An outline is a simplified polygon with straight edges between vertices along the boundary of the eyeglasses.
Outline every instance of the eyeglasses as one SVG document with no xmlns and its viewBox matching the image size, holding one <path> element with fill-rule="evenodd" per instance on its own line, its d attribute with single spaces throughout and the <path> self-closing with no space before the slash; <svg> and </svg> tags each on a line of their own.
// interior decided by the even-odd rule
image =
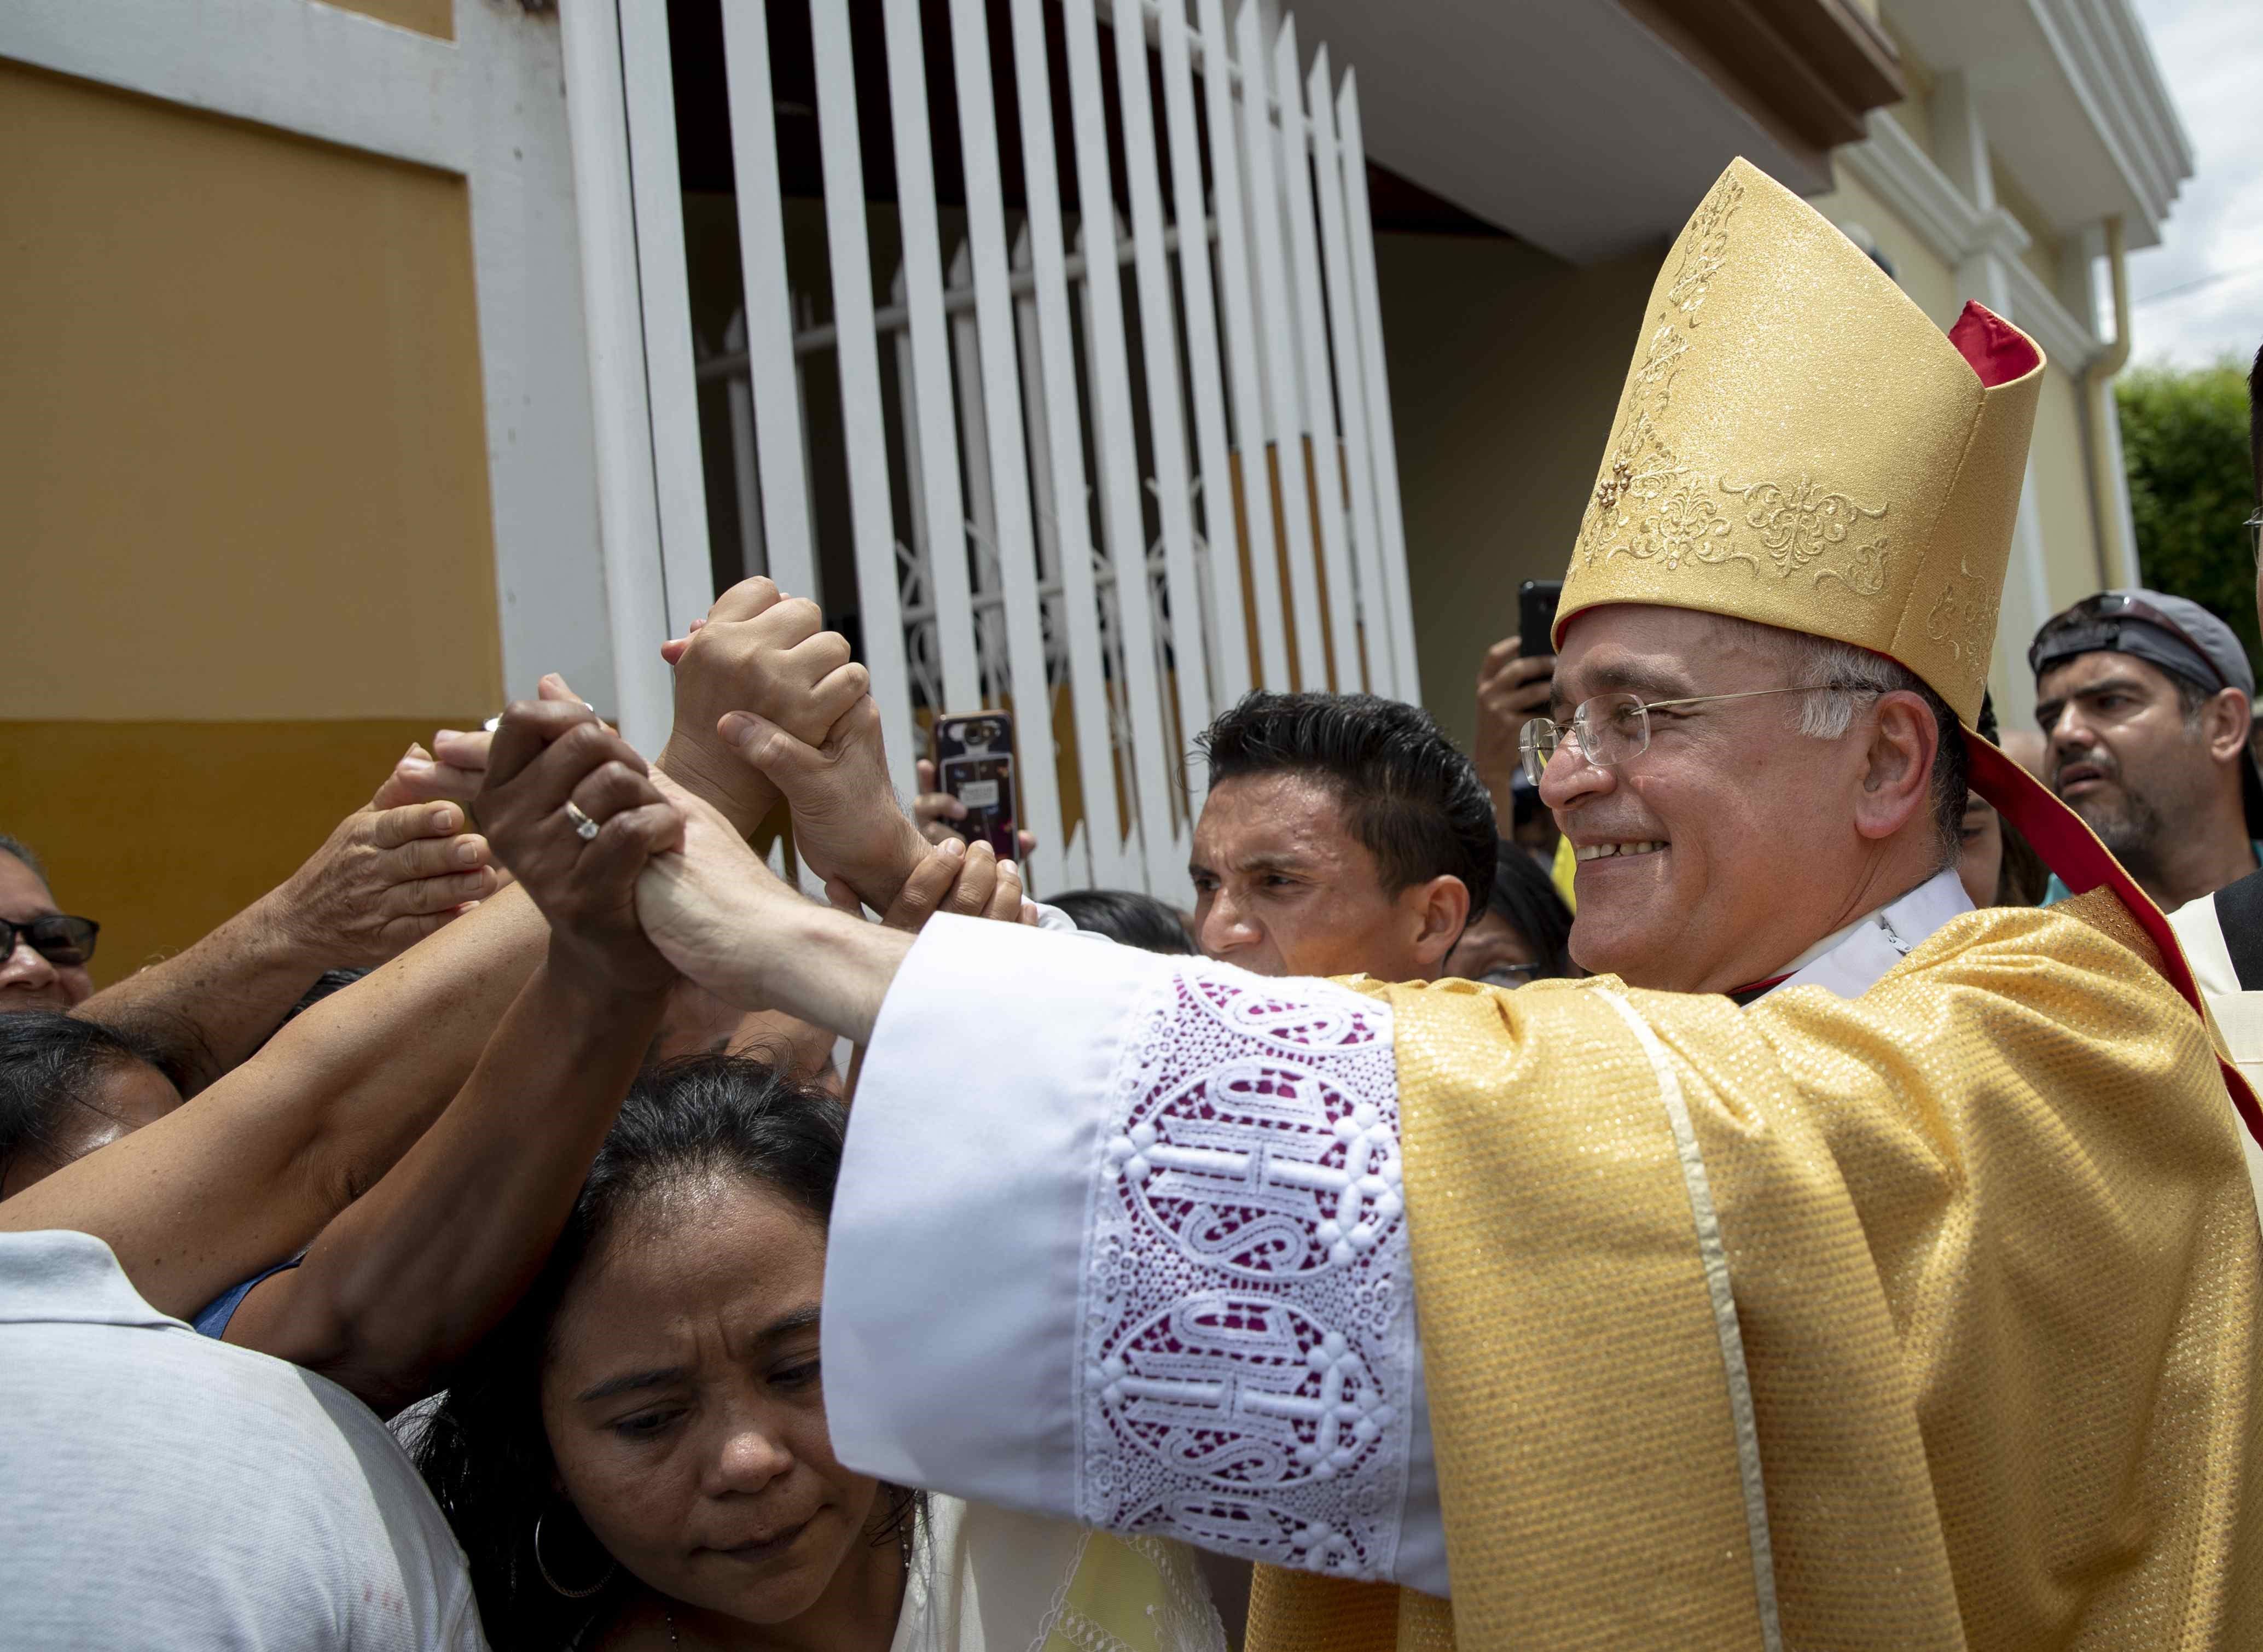
<svg viewBox="0 0 2263 1652">
<path fill-rule="evenodd" d="M 1790 693 L 1874 691 L 1847 684 L 1802 685 L 1646 703 L 1632 692 L 1617 691 L 1594 696 L 1576 707 L 1568 726 L 1542 717 L 1528 720 L 1519 739 L 1524 774 L 1536 788 L 1551 760 L 1568 735 L 1589 764 L 1598 768 L 1612 768 L 1645 751 L 1651 740 L 1650 711 Z"/>
<path fill-rule="evenodd" d="M 2070 636 L 2081 647 L 2110 648 L 2121 639 L 2116 621 L 2129 619 L 2159 630 L 2183 644 L 2216 680 L 2217 689 L 2229 686 L 2210 654 L 2184 627 L 2158 607 L 2142 598 L 2109 590 L 2086 597 L 2045 624 L 2028 649 L 2029 669 L 2040 677 L 2045 655 L 2061 656 L 2065 651 L 2050 646 Z M 2250 523 L 2263 522 L 2263 510 Z"/>
<path fill-rule="evenodd" d="M 66 967 L 87 963 L 94 952 L 99 926 L 94 920 L 63 914 L 48 914 L 20 921 L 0 919 L 0 934 L 4 934 L 6 945 L 0 951 L 0 963 L 13 954 L 18 942 L 26 942 L 50 963 Z"/>
<path fill-rule="evenodd" d="M 2259 568 L 2263 568 L 2263 509 L 2259 509 L 2242 524 L 2249 530 L 2251 539 L 2251 548 Z"/>
</svg>

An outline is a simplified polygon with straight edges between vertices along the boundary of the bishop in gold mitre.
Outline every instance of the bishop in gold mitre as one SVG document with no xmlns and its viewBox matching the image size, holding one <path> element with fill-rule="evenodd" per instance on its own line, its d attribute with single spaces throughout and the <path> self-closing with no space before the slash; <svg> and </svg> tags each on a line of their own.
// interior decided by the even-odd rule
<svg viewBox="0 0 2263 1652">
<path fill-rule="evenodd" d="M 943 918 L 914 940 L 794 899 L 729 833 L 704 827 L 645 875 L 640 913 L 678 967 L 727 998 L 813 1019 L 867 1046 L 832 1223 L 822 1319 L 826 1410 L 839 1458 L 861 1471 L 1095 1527 L 1078 1587 L 1098 1599 L 1174 1540 L 1260 1562 L 1250 1644 L 1286 1652 L 1406 1648 L 2226 1648 L 2263 1645 L 2257 1390 L 2263 1245 L 2237 1138 L 2255 1105 L 2220 1055 L 2165 922 L 2075 819 L 1974 732 L 2043 358 L 2024 334 L 1976 306 L 1946 338 L 1825 220 L 1741 161 L 1718 180 L 1666 258 L 1565 579 L 1552 706 L 1526 755 L 1580 861 L 1573 953 L 1594 975 L 1522 987 L 1283 980 L 1017 927 Z M 1953 873 L 1956 828 L 1969 783 L 2016 821 L 2079 897 L 2050 910 L 1970 909 Z M 1201 1602 L 1175 1597 L 1141 1613 L 1141 1649 L 1216 1645 Z M 1045 1647 L 1094 1646 L 1082 1596 L 1058 1601 Z"/>
</svg>

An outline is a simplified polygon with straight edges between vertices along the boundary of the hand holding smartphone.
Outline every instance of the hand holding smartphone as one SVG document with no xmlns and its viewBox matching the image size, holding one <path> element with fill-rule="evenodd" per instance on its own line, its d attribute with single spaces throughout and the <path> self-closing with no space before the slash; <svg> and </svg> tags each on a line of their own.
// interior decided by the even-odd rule
<svg viewBox="0 0 2263 1652">
<path fill-rule="evenodd" d="M 1554 654 L 1552 631 L 1565 582 L 1560 580 L 1539 581 L 1525 580 L 1519 589 L 1521 659 L 1530 660 Z"/>
<path fill-rule="evenodd" d="M 1002 711 L 937 717 L 932 732 L 937 789 L 957 798 L 967 812 L 958 826 L 969 841 L 983 840 L 1002 859 L 1016 856 L 1018 812 L 1015 783 L 1012 717 Z"/>
</svg>

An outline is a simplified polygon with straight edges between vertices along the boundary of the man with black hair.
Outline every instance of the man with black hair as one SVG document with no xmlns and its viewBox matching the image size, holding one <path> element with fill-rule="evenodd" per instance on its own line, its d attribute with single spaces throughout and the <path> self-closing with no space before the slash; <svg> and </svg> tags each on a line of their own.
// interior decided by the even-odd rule
<svg viewBox="0 0 2263 1652">
<path fill-rule="evenodd" d="M 1209 766 L 1209 793 L 1194 831 L 1189 870 L 1197 891 L 1196 938 L 1204 955 L 1269 976 L 1334 976 L 1363 973 L 1389 982 L 1432 979 L 1472 918 L 1484 913 L 1493 884 L 1497 837 L 1493 805 L 1474 767 L 1421 708 L 1367 695 L 1284 694 L 1259 690 L 1222 714 L 1196 741 Z"/>
</svg>

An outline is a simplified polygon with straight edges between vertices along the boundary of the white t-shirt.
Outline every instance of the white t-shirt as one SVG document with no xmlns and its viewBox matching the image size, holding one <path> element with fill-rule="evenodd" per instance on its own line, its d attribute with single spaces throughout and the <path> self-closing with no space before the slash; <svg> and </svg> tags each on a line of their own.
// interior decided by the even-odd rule
<svg viewBox="0 0 2263 1652">
<path fill-rule="evenodd" d="M 354 1648 L 354 1652 L 481 1652 L 486 1647 L 465 1562 L 440 1511 L 381 1421 L 342 1387 L 278 1360 L 201 1336 L 143 1302 L 102 1241 L 74 1231 L 0 1235 L 0 1641 L 37 1648 Z"/>
</svg>

